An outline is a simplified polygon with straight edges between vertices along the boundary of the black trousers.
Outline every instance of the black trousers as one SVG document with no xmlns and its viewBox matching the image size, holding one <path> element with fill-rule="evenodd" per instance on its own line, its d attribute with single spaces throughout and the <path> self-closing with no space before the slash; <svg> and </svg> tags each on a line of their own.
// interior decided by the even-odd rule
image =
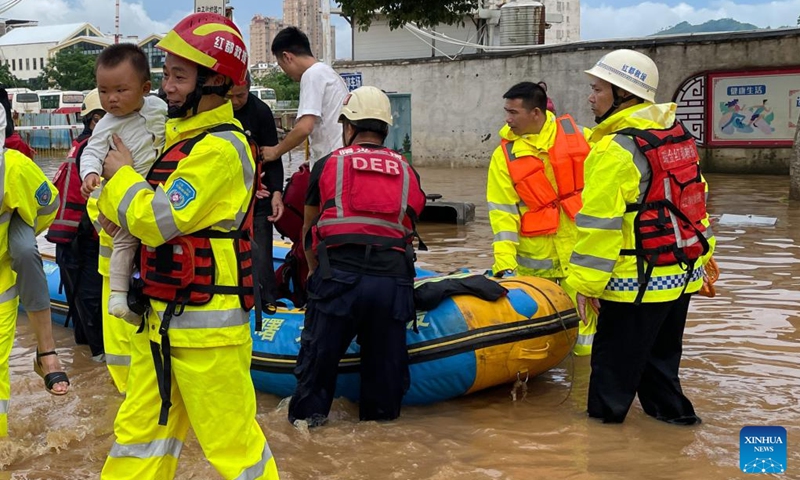
<svg viewBox="0 0 800 480">
<path fill-rule="evenodd" d="M 696 415 L 692 404 L 682 391 L 678 374 L 682 351 L 682 339 L 691 295 L 685 294 L 678 299 L 670 302 L 633 304 L 602 301 L 591 359 L 591 373 L 588 398 L 588 416 L 604 419 L 604 423 L 620 423 L 624 420 L 637 393 L 641 404 L 646 414 L 666 422 L 680 424 L 694 424 L 700 421 Z"/>
<path fill-rule="evenodd" d="M 262 304 L 273 304 L 276 299 L 276 281 L 273 260 L 273 224 L 266 219 L 273 213 L 268 199 L 256 201 L 253 220 L 254 224 L 254 238 L 256 245 L 252 252 L 254 265 L 257 269 L 258 280 L 261 288 L 261 296 Z"/>
<path fill-rule="evenodd" d="M 334 397 L 339 362 L 354 338 L 358 337 L 361 358 L 360 373 L 360 420 L 392 420 L 400 415 L 402 399 L 410 384 L 406 338 L 406 325 L 415 317 L 412 279 L 376 276 L 332 270 L 333 279 L 322 279 L 318 268 L 309 281 L 309 298 L 295 374 L 298 384 L 290 402 L 288 415 L 290 422 L 300 419 L 307 420 L 312 427 L 325 423 Z"/>
<path fill-rule="evenodd" d="M 80 235 L 70 244 L 56 244 L 56 261 L 59 266 L 61 279 L 74 323 L 76 344 L 89 344 L 92 356 L 103 354 L 104 350 L 102 324 L 102 277 L 98 272 L 99 241 L 87 235 Z"/>
</svg>

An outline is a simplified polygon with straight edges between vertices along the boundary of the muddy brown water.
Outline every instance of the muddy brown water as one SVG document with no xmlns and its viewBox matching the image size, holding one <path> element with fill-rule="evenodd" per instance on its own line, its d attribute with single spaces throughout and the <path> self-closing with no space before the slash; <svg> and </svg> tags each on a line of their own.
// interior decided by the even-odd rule
<svg viewBox="0 0 800 480">
<path fill-rule="evenodd" d="M 800 232 L 800 206 L 787 202 L 788 177 L 709 175 L 712 213 L 760 214 L 779 218 L 776 228 L 715 227 L 719 243 L 716 257 L 723 272 L 715 299 L 694 299 L 683 344 L 682 385 L 704 421 L 700 427 L 674 427 L 649 419 L 636 403 L 624 425 L 606 426 L 589 419 L 584 415 L 590 365 L 587 359 L 567 359 L 560 366 L 530 381 L 526 400 L 512 402 L 508 385 L 435 405 L 404 408 L 400 420 L 390 423 L 358 422 L 357 406 L 345 400 L 335 400 L 329 425 L 311 432 L 296 430 L 286 420 L 286 410 L 280 398 L 258 392 L 258 421 L 264 428 L 284 479 L 577 479 L 729 479 L 746 477 L 738 468 L 739 430 L 746 425 L 782 425 L 788 429 L 788 471 L 782 478 L 800 478 L 800 350 Z M 49 396 L 31 367 L 36 342 L 23 314 L 20 318 L 11 358 L 12 398 L 9 416 L 10 438 L 0 441 L 0 479 L 70 479 L 97 478 L 113 440 L 112 421 L 122 398 L 114 391 L 104 366 L 91 361 L 87 347 L 73 347 L 71 330 L 54 327 L 62 358 L 74 386 L 66 397 Z M 425 225 L 420 229 L 431 251 L 418 254 L 421 265 L 444 272 L 463 267 L 480 270 L 491 267 L 491 234 L 484 200 L 486 171 L 479 169 L 425 169 L 419 169 L 427 192 L 444 194 L 446 200 L 476 203 L 476 221 L 466 226 Z M 196 441 L 190 437 L 181 457 L 177 479 L 219 479 L 204 457 Z M 42 167 L 51 175 L 58 161 L 41 160 Z"/>
</svg>

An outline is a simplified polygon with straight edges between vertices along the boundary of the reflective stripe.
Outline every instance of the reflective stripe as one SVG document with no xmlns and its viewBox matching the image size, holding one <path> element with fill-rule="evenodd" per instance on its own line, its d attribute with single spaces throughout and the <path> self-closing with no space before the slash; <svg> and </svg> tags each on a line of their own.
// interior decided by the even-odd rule
<svg viewBox="0 0 800 480">
<path fill-rule="evenodd" d="M 514 161 L 517 159 L 516 155 L 512 153 L 514 142 L 512 141 L 508 141 L 505 146 L 506 154 L 508 161 Z"/>
<path fill-rule="evenodd" d="M 8 412 L 9 400 L 0 400 L 0 414 L 7 414 Z"/>
<path fill-rule="evenodd" d="M 562 129 L 563 129 L 565 134 L 569 135 L 571 134 L 575 134 L 575 130 L 573 129 L 573 125 L 571 121 L 567 118 L 563 118 L 560 122 Z"/>
<path fill-rule="evenodd" d="M 488 207 L 490 212 L 493 211 L 501 211 L 506 213 L 515 214 L 519 214 L 519 209 L 517 204 L 503 204 L 492 202 L 488 202 Z"/>
<path fill-rule="evenodd" d="M 0 224 L 6 223 L 10 220 L 11 216 L 11 212 L 5 212 L 7 213 L 0 214 Z"/>
<path fill-rule="evenodd" d="M 576 265 L 601 271 L 608 273 L 611 273 L 616 263 L 616 259 L 611 260 L 590 255 L 586 255 L 575 252 L 573 252 L 571 257 L 570 262 Z"/>
<path fill-rule="evenodd" d="M 503 241 L 508 241 L 519 242 L 519 237 L 517 232 L 506 231 L 501 231 L 494 235 L 494 242 Z"/>
<path fill-rule="evenodd" d="M 399 216 L 397 222 L 402 225 L 404 219 L 406 215 L 406 208 L 408 204 L 409 186 L 410 182 L 409 167 L 406 165 L 402 165 L 403 169 L 403 183 L 401 197 L 401 201 L 399 207 Z"/>
<path fill-rule="evenodd" d="M 531 269 L 536 270 L 549 270 L 555 268 L 553 260 L 549 259 L 539 260 L 517 255 L 517 261 L 518 265 Z"/>
<path fill-rule="evenodd" d="M 0 303 L 4 303 L 9 301 L 12 300 L 18 296 L 18 291 L 17 293 L 16 285 L 14 285 L 4 292 L 0 294 Z"/>
<path fill-rule="evenodd" d="M 156 188 L 152 205 L 156 224 L 163 239 L 168 241 L 176 237 L 182 233 L 177 226 L 173 215 L 172 204 L 163 188 L 159 186 Z"/>
<path fill-rule="evenodd" d="M 576 226 L 586 228 L 590 228 L 606 230 L 621 230 L 623 222 L 623 217 L 611 218 L 602 218 L 580 213 L 576 217 Z"/>
<path fill-rule="evenodd" d="M 166 439 L 160 439 L 147 443 L 125 445 L 115 442 L 110 450 L 109 457 L 114 458 L 122 458 L 129 457 L 142 459 L 163 457 L 169 455 L 175 458 L 179 458 L 183 443 L 179 440 L 175 438 L 170 438 Z"/>
<path fill-rule="evenodd" d="M 577 345 L 587 346 L 591 346 L 593 344 L 593 340 L 595 335 L 593 332 L 593 334 L 583 335 L 579 335 L 577 341 Z"/>
<path fill-rule="evenodd" d="M 649 185 L 652 174 L 649 162 L 644 154 L 642 154 L 634 140 L 630 137 L 623 135 L 615 135 L 614 140 L 617 143 L 624 149 L 631 154 L 633 158 L 633 162 L 640 174 L 639 193 L 636 203 L 642 203 L 645 198 L 646 191 Z"/>
<path fill-rule="evenodd" d="M 253 165 L 250 160 L 250 147 L 246 140 L 243 140 L 232 132 L 217 132 L 210 135 L 229 142 L 235 147 L 240 158 L 243 170 L 245 187 L 254 185 L 254 181 L 255 173 Z"/>
<path fill-rule="evenodd" d="M 337 159 L 336 186 L 335 184 L 335 196 L 334 198 L 336 210 L 336 218 L 343 218 L 344 214 L 342 201 L 343 189 L 344 165 L 344 156 L 338 156 Z"/>
<path fill-rule="evenodd" d="M 714 237 L 715 236 L 713 231 L 710 225 L 708 227 L 707 225 L 705 232 L 704 231 L 704 236 L 706 239 L 710 239 Z"/>
<path fill-rule="evenodd" d="M 261 458 L 258 463 L 244 470 L 235 480 L 255 480 L 262 477 L 267 464 L 273 457 L 272 453 L 267 442 L 265 445 Z"/>
<path fill-rule="evenodd" d="M 112 247 L 107 246 L 103 245 L 100 245 L 99 250 L 99 256 L 102 257 L 106 258 L 110 258 L 111 255 L 113 250 Z"/>
<path fill-rule="evenodd" d="M 250 160 L 250 147 L 246 140 L 243 140 L 232 132 L 217 132 L 210 135 L 231 143 L 235 148 L 242 164 L 244 184 L 246 188 L 254 187 L 255 173 L 254 167 Z M 226 231 L 236 230 L 242 224 L 247 213 L 247 210 L 237 212 L 235 219 L 231 221 L 222 222 L 216 225 Z"/>
<path fill-rule="evenodd" d="M 117 355 L 106 352 L 105 355 L 107 365 L 124 366 L 130 366 L 131 362 L 131 355 Z"/>
<path fill-rule="evenodd" d="M 58 210 L 60 200 L 59 199 L 59 194 L 56 194 L 54 200 L 48 205 L 42 207 L 38 209 L 37 214 L 41 216 L 48 215 L 53 213 Z"/>
<path fill-rule="evenodd" d="M 79 226 L 80 222 L 67 220 L 60 219 L 56 219 L 52 224 L 52 226 L 66 226 L 75 227 Z"/>
<path fill-rule="evenodd" d="M 147 182 L 141 181 L 143 182 L 138 182 L 130 187 L 125 193 L 120 203 L 117 208 L 117 211 L 121 227 L 127 231 L 129 231 L 126 215 L 127 211 L 131 204 L 136 194 L 141 191 L 151 189 L 151 187 Z"/>
<path fill-rule="evenodd" d="M 683 288 L 686 282 L 686 273 L 681 274 L 662 276 L 654 276 L 649 280 L 646 291 L 665 290 Z M 639 291 L 639 283 L 637 278 L 612 278 L 606 286 L 604 290 L 615 291 L 634 292 Z M 690 282 L 694 282 L 702 278 L 704 270 L 700 268 L 693 271 Z"/>
<path fill-rule="evenodd" d="M 353 223 L 359 223 L 385 227 L 401 231 L 406 234 L 412 233 L 401 224 L 394 223 L 384 220 L 367 217 L 353 216 L 354 217 L 328 219 L 319 221 L 317 225 L 319 228 L 330 225 Z"/>
<path fill-rule="evenodd" d="M 170 329 L 190 329 L 213 328 L 220 328 L 240 326 L 245 324 L 249 324 L 249 312 L 246 312 L 237 306 L 237 308 L 228 310 L 185 311 L 179 316 L 174 316 L 170 321 Z"/>
</svg>

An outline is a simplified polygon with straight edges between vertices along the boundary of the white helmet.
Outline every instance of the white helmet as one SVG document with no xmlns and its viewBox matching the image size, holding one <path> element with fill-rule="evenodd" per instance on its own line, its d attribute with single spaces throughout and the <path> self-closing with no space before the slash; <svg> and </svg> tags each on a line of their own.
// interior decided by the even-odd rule
<svg viewBox="0 0 800 480">
<path fill-rule="evenodd" d="M 605 55 L 590 69 L 584 72 L 590 75 L 610 83 L 646 101 L 654 103 L 659 80 L 658 70 L 652 59 L 641 53 L 626 49 L 619 49 Z"/>
<path fill-rule="evenodd" d="M 363 86 L 356 89 L 346 96 L 344 100 L 340 115 L 350 121 L 356 123 L 361 120 L 379 120 L 391 126 L 393 122 L 389 97 L 381 90 L 373 86 Z"/>
<path fill-rule="evenodd" d="M 99 110 L 104 111 L 100 101 L 99 93 L 97 87 L 85 95 L 81 110 L 81 116 L 84 117 L 88 116 L 92 111 Z"/>
</svg>

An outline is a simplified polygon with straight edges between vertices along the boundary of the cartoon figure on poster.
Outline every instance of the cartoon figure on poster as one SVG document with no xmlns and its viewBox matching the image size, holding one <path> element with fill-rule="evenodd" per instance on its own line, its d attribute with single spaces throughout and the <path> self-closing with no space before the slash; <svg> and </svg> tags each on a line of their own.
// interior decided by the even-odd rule
<svg viewBox="0 0 800 480">
<path fill-rule="evenodd" d="M 753 112 L 750 119 L 749 125 L 758 129 L 765 134 L 771 134 L 776 129 L 770 125 L 774 119 L 774 114 L 771 108 L 767 106 L 768 99 L 764 99 L 761 105 L 749 108 L 749 110 Z"/>
<path fill-rule="evenodd" d="M 776 129 L 771 125 L 774 119 L 774 114 L 771 107 L 767 106 L 768 100 L 764 99 L 760 105 L 749 107 L 739 103 L 739 98 L 735 98 L 727 102 L 720 102 L 719 106 L 722 115 L 719 121 L 719 126 L 720 130 L 723 134 L 730 135 L 737 133 L 751 133 L 757 130 L 766 135 L 772 134 Z M 744 112 L 752 112 L 748 121 L 747 116 Z"/>
</svg>

